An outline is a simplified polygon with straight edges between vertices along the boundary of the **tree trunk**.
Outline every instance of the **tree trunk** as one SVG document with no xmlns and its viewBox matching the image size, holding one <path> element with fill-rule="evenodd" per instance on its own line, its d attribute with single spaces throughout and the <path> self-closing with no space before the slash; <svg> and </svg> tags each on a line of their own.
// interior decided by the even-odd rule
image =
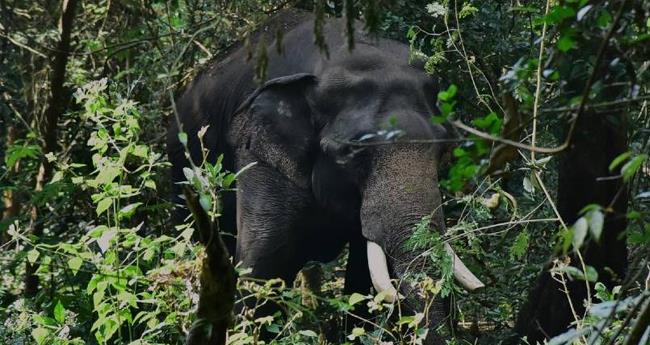
<svg viewBox="0 0 650 345">
<path fill-rule="evenodd" d="M 42 158 L 36 181 L 35 191 L 39 193 L 50 178 L 53 168 L 52 163 L 47 160 L 46 155 L 55 151 L 57 136 L 57 126 L 59 118 L 65 110 L 69 97 L 64 88 L 64 84 L 66 76 L 66 67 L 70 53 L 70 44 L 77 0 L 63 0 L 61 20 L 59 24 L 60 38 L 52 59 L 52 71 L 50 81 L 50 88 L 51 96 L 43 117 L 40 122 L 40 133 L 42 137 Z M 28 263 L 26 268 L 25 285 L 25 294 L 28 298 L 37 294 L 39 282 L 35 274 L 36 266 Z M 43 234 L 43 223 L 38 221 L 38 209 L 34 206 L 31 211 L 32 227 L 32 235 L 38 238 Z"/>
<path fill-rule="evenodd" d="M 203 259 L 200 277 L 200 290 L 197 314 L 197 318 L 189 332 L 186 341 L 186 345 L 201 345 L 205 344 L 220 345 L 226 345 L 227 331 L 234 323 L 235 318 L 233 313 L 238 275 L 230 259 L 230 255 L 223 241 L 220 232 L 218 220 L 212 220 L 200 205 L 197 195 L 188 187 L 184 187 L 184 193 L 187 205 L 192 214 L 195 221 L 195 226 L 200 235 L 201 243 L 205 245 L 206 255 Z"/>
</svg>

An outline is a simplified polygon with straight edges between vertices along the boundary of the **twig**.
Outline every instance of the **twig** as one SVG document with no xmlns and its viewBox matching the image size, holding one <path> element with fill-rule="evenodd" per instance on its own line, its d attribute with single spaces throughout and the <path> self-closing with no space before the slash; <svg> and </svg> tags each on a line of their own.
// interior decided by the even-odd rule
<svg viewBox="0 0 650 345">
<path fill-rule="evenodd" d="M 484 139 L 509 145 L 516 147 L 523 150 L 532 151 L 539 153 L 550 154 L 554 154 L 558 153 L 562 151 L 568 147 L 568 140 L 563 144 L 557 147 L 550 148 L 548 147 L 535 147 L 515 141 L 508 139 L 497 137 L 481 131 L 466 125 L 459 120 L 449 121 L 453 126 Z"/>
<path fill-rule="evenodd" d="M 646 100 L 650 100 L 650 95 L 643 95 L 632 98 L 626 98 L 612 101 L 597 103 L 585 106 L 585 109 L 590 109 L 603 108 L 620 105 L 623 105 L 631 103 L 642 102 Z M 558 113 L 572 111 L 578 109 L 574 106 L 567 106 L 565 107 L 549 108 L 543 109 L 545 108 L 540 109 L 540 113 Z"/>
<path fill-rule="evenodd" d="M 545 39 L 547 27 L 547 23 L 548 22 L 544 21 L 540 42 L 536 80 L 536 88 L 533 109 L 532 129 L 531 146 L 534 148 L 536 144 L 537 128 L 537 118 L 539 106 L 539 102 L 541 94 L 541 88 L 542 62 L 544 50 Z M 547 15 L 550 7 L 550 0 L 546 0 L 545 15 Z M 534 150 L 530 152 L 531 161 L 535 162 L 535 152 Z"/>
</svg>

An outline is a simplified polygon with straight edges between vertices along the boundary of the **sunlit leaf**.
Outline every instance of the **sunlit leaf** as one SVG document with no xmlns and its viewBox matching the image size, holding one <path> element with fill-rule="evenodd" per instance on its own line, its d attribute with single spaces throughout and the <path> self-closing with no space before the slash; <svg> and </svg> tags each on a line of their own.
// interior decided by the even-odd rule
<svg viewBox="0 0 650 345">
<path fill-rule="evenodd" d="M 33 264 L 37 260 L 40 255 L 40 252 L 34 248 L 27 253 L 27 258 L 29 262 Z"/>
<path fill-rule="evenodd" d="M 63 324 L 65 320 L 65 310 L 63 305 L 60 300 L 58 300 L 54 308 L 53 312 L 54 318 L 59 324 Z"/>
</svg>

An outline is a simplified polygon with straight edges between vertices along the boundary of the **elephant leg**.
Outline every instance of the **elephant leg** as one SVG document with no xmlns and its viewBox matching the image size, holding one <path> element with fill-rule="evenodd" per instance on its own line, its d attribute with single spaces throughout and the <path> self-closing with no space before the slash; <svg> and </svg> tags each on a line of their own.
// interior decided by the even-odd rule
<svg viewBox="0 0 650 345">
<path fill-rule="evenodd" d="M 296 254 L 301 232 L 305 226 L 311 203 L 311 197 L 308 190 L 301 189 L 291 181 L 276 170 L 262 163 L 259 163 L 248 171 L 242 174 L 238 180 L 237 201 L 237 225 L 238 229 L 236 258 L 236 262 L 242 262 L 243 266 L 251 269 L 251 276 L 264 279 L 281 278 L 288 283 L 292 282 L 302 265 L 300 256 Z"/>
</svg>

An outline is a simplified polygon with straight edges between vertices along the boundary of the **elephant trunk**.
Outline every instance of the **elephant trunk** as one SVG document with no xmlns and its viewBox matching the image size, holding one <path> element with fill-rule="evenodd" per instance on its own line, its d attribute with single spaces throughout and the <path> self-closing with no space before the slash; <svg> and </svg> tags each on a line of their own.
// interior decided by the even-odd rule
<svg viewBox="0 0 650 345">
<path fill-rule="evenodd" d="M 433 331 L 444 323 L 446 316 L 443 300 L 432 301 L 426 300 L 404 279 L 414 274 L 431 272 L 432 263 L 428 255 L 422 255 L 426 249 L 413 250 L 407 246 L 407 241 L 412 237 L 414 230 L 424 217 L 431 216 L 431 225 L 437 230 L 444 231 L 444 226 L 436 167 L 435 153 L 421 147 L 394 147 L 380 148 L 375 156 L 374 167 L 363 190 L 361 214 L 363 236 L 367 239 L 368 261 L 372 280 L 376 290 L 385 292 L 389 300 L 394 300 L 398 293 L 405 296 L 401 303 L 411 314 L 426 311 L 424 322 L 429 329 L 426 344 L 444 344 L 443 339 Z M 454 275 L 464 286 L 470 289 L 481 287 L 482 283 L 462 264 L 449 245 L 444 247 L 452 257 L 454 264 Z M 397 288 L 391 283 L 391 278 L 400 282 Z"/>
</svg>

